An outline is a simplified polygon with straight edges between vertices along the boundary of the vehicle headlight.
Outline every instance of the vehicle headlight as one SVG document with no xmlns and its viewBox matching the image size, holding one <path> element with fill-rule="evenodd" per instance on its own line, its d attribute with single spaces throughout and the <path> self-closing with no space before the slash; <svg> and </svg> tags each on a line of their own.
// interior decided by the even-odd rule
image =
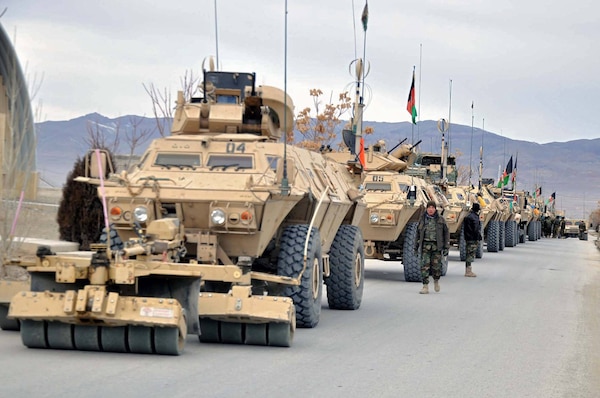
<svg viewBox="0 0 600 398">
<path fill-rule="evenodd" d="M 216 209 L 211 212 L 210 218 L 212 223 L 216 225 L 223 225 L 225 222 L 226 218 L 225 213 L 222 209 Z"/>
<path fill-rule="evenodd" d="M 139 206 L 134 209 L 133 214 L 135 220 L 139 222 L 146 222 L 148 219 L 148 212 L 147 208 L 143 206 Z"/>
<path fill-rule="evenodd" d="M 370 222 L 373 223 L 378 223 L 379 221 L 379 215 L 376 213 L 372 213 L 370 216 Z"/>
</svg>

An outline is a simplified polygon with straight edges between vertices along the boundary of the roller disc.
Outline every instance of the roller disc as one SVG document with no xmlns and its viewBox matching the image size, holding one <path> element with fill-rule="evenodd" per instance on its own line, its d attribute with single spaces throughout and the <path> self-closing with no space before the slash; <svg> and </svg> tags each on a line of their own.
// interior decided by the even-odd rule
<svg viewBox="0 0 600 398">
<path fill-rule="evenodd" d="M 172 355 L 180 355 L 183 351 L 185 344 L 185 337 L 177 327 L 156 327 L 154 330 L 154 346 L 157 354 Z"/>
<path fill-rule="evenodd" d="M 74 340 L 75 348 L 79 350 L 94 351 L 101 351 L 100 336 L 100 328 L 96 326 L 75 325 L 74 330 Z"/>
<path fill-rule="evenodd" d="M 200 331 L 199 340 L 202 342 L 220 342 L 219 331 L 219 322 L 208 318 L 200 318 Z"/>
<path fill-rule="evenodd" d="M 8 305 L 0 305 L 0 328 L 3 330 L 9 330 L 18 331 L 20 327 L 20 324 L 18 319 L 11 319 L 7 318 L 9 309 Z"/>
<path fill-rule="evenodd" d="M 244 343 L 254 345 L 267 345 L 267 324 L 246 324 L 245 326 L 246 328 L 245 339 Z"/>
<path fill-rule="evenodd" d="M 31 348 L 48 348 L 48 345 L 46 337 L 46 326 L 45 322 L 41 321 L 23 320 L 21 323 L 21 338 L 24 345 Z"/>
<path fill-rule="evenodd" d="M 47 339 L 49 347 L 55 349 L 74 349 L 73 328 L 74 325 L 66 323 L 58 322 L 49 322 L 47 329 Z"/>
<path fill-rule="evenodd" d="M 144 353 L 149 354 L 153 353 L 152 342 L 153 344 L 152 332 L 152 328 L 143 326 L 131 325 L 128 328 L 128 343 L 130 351 L 134 353 Z"/>
<path fill-rule="evenodd" d="M 290 325 L 286 323 L 270 323 L 268 327 L 268 345 L 273 346 L 290 347 L 293 335 Z"/>
<path fill-rule="evenodd" d="M 101 344 L 103 351 L 114 352 L 119 352 L 123 353 L 128 352 L 127 339 L 127 327 L 107 327 L 105 326 L 100 328 Z"/>
<path fill-rule="evenodd" d="M 244 342 L 242 330 L 243 328 L 241 323 L 235 322 L 221 322 L 221 341 L 224 343 L 241 344 Z"/>
</svg>

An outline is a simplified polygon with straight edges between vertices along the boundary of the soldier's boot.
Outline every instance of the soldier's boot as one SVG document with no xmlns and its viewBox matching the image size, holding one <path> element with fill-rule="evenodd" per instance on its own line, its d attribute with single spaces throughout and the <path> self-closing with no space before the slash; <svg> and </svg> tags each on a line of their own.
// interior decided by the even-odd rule
<svg viewBox="0 0 600 398">
<path fill-rule="evenodd" d="M 465 277 L 474 277 L 478 276 L 476 274 L 472 272 L 472 267 L 469 265 L 467 265 L 466 268 Z"/>
<path fill-rule="evenodd" d="M 424 281 L 422 289 L 418 292 L 421 294 L 428 294 L 429 292 L 428 286 L 429 278 L 427 278 L 427 283 Z"/>
<path fill-rule="evenodd" d="M 434 288 L 435 292 L 439 292 L 440 290 L 439 280 L 438 279 L 434 279 Z"/>
</svg>

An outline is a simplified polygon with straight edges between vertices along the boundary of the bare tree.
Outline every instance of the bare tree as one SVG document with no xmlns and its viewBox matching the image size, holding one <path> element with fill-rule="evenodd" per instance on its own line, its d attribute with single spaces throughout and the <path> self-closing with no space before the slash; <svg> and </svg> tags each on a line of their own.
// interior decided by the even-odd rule
<svg viewBox="0 0 600 398">
<path fill-rule="evenodd" d="M 130 116 L 129 121 L 131 127 L 125 130 L 126 139 L 126 143 L 129 149 L 128 159 L 126 164 L 125 169 L 128 170 L 131 164 L 136 148 L 148 141 L 151 137 L 155 130 L 147 129 L 142 129 L 141 126 L 143 119 L 139 117 L 134 116 Z"/>
<path fill-rule="evenodd" d="M 295 145 L 312 150 L 317 150 L 323 145 L 330 145 L 337 137 L 336 129 L 342 122 L 341 117 L 350 110 L 352 106 L 350 97 L 347 92 L 339 94 L 337 105 L 333 103 L 331 96 L 329 102 L 324 105 L 324 109 L 322 109 L 322 102 L 321 98 L 324 93 L 319 89 L 310 89 L 310 95 L 313 99 L 315 114 L 314 118 L 311 113 L 311 108 L 307 107 L 300 111 L 296 118 L 295 123 L 296 130 L 302 134 L 303 139 Z M 363 132 L 365 134 L 373 134 L 373 127 L 366 127 Z M 287 135 L 288 143 L 294 143 L 294 138 L 293 133 Z"/>
<path fill-rule="evenodd" d="M 171 93 L 168 88 L 159 89 L 152 83 L 142 85 L 151 99 L 154 118 L 156 122 L 157 129 L 162 137 L 165 137 L 168 133 L 173 120 L 173 104 Z M 198 86 L 199 77 L 195 76 L 192 70 L 186 70 L 183 77 L 180 80 L 181 87 L 184 94 L 184 98 L 191 98 Z"/>
<path fill-rule="evenodd" d="M 95 148 L 106 149 L 115 154 L 118 150 L 120 142 L 121 127 L 119 121 L 116 122 L 114 127 L 103 126 L 97 121 L 88 121 L 86 126 L 87 132 L 87 136 L 83 138 L 89 148 Z M 108 130 L 114 130 L 109 136 Z"/>
</svg>

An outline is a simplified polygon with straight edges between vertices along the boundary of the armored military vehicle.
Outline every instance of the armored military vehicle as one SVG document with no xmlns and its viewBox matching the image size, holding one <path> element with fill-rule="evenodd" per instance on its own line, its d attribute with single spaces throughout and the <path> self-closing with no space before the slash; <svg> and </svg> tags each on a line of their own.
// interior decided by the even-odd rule
<svg viewBox="0 0 600 398">
<path fill-rule="evenodd" d="M 187 333 L 198 334 L 201 341 L 289 346 L 296 327 L 315 327 L 320 319 L 323 282 L 327 289 L 327 301 L 331 309 L 355 310 L 361 306 L 364 278 L 364 246 L 359 224 L 366 206 L 352 184 L 347 168 L 318 153 L 280 143 L 281 136 L 293 131 L 293 101 L 280 89 L 256 85 L 255 74 L 205 71 L 199 97 L 186 98 L 179 92 L 170 136 L 154 140 L 133 170 L 103 178 L 110 159 L 98 149 L 86 156 L 86 174 L 78 181 L 98 185 L 110 231 L 104 244 L 95 245 L 91 258 L 58 256 L 41 247 L 34 263 L 26 264 L 32 276 L 31 291 L 17 294 L 11 301 L 9 316 L 21 322 L 22 342 L 29 347 L 168 354 L 181 354 Z"/>
<path fill-rule="evenodd" d="M 402 261 L 405 280 L 411 282 L 422 281 L 420 266 L 420 259 L 414 250 L 419 218 L 423 213 L 428 200 L 435 200 L 441 212 L 448 206 L 448 202 L 437 186 L 428 183 L 422 178 L 404 173 L 409 163 L 415 156 L 414 148 L 421 142 L 412 145 L 406 144 L 402 141 L 388 152 L 384 141 L 380 140 L 366 150 L 365 157 L 364 171 L 356 182 L 361 188 L 367 208 L 359 225 L 363 233 L 365 248 L 365 255 L 369 258 L 384 260 Z M 350 151 L 330 152 L 327 156 L 343 164 L 352 164 L 355 157 Z M 447 258 L 443 260 L 442 274 L 445 275 L 447 268 Z"/>
<path fill-rule="evenodd" d="M 509 207 L 507 202 L 502 198 L 495 197 L 491 190 L 492 185 L 490 181 L 485 181 L 482 186 L 481 190 L 477 189 L 477 197 L 482 209 L 480 217 L 484 227 L 484 237 L 488 252 L 497 252 L 501 249 L 500 244 L 502 236 L 502 242 L 504 245 L 504 238 L 503 234 L 505 222 L 509 215 Z"/>
</svg>

